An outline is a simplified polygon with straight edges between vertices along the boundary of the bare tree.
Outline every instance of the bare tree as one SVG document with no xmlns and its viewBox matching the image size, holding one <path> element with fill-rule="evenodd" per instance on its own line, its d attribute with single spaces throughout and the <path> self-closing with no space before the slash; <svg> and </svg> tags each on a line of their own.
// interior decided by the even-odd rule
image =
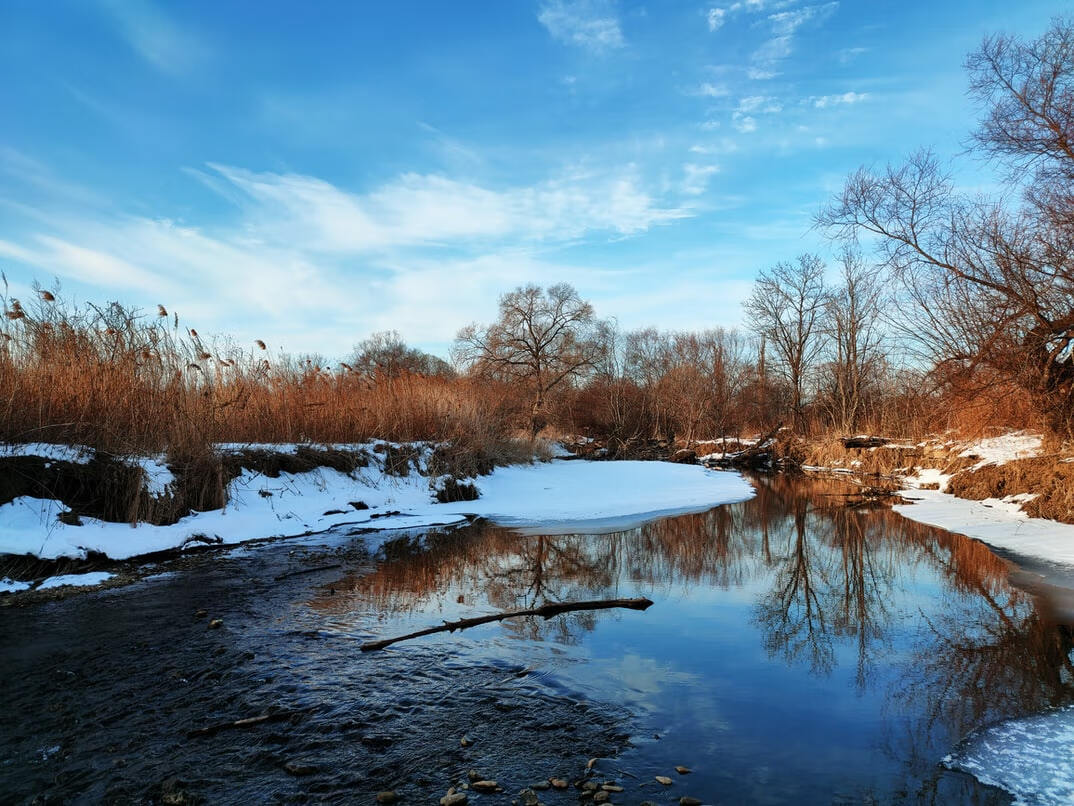
<svg viewBox="0 0 1074 806">
<path fill-rule="evenodd" d="M 451 366 L 444 360 L 407 345 L 398 332 L 393 330 L 374 333 L 356 346 L 346 365 L 351 369 L 371 377 L 378 375 L 389 378 L 395 378 L 405 373 L 421 375 L 450 377 L 453 373 Z"/>
<path fill-rule="evenodd" d="M 822 347 L 821 337 L 826 309 L 827 294 L 823 277 L 825 265 L 817 255 L 802 254 L 795 263 L 783 262 L 760 272 L 751 295 L 744 304 L 750 327 L 764 338 L 777 359 L 777 368 L 785 377 L 791 388 L 791 405 L 796 427 L 802 427 L 806 381 L 815 364 Z"/>
<path fill-rule="evenodd" d="M 534 436 L 545 426 L 545 405 L 548 394 L 562 383 L 594 367 L 602 355 L 604 340 L 600 338 L 601 328 L 590 303 L 580 298 L 574 288 L 567 284 L 557 284 L 546 289 L 530 284 L 503 295 L 500 300 L 498 321 L 485 326 L 473 324 L 461 329 L 457 336 L 454 353 L 457 360 L 477 372 L 526 384 L 532 393 L 531 430 Z"/>
<path fill-rule="evenodd" d="M 959 193 L 932 153 L 919 151 L 905 165 L 875 172 L 862 169 L 849 178 L 843 191 L 818 217 L 818 222 L 844 238 L 864 232 L 878 237 L 880 259 L 902 280 L 903 293 L 916 310 L 905 332 L 916 337 L 946 374 L 972 378 L 983 367 L 1035 394 L 1059 431 L 1074 432 L 1074 175 L 1074 25 L 1058 18 L 1038 41 L 1025 42 L 1009 37 L 989 37 L 967 61 L 972 95 L 987 108 L 972 140 L 982 153 L 1008 168 L 1008 187 L 1002 196 L 993 200 Z M 1009 202 L 1020 193 L 1021 204 Z"/>
<path fill-rule="evenodd" d="M 841 429 L 857 432 L 869 389 L 883 367 L 882 339 L 880 316 L 882 290 L 875 271 L 864 262 L 859 252 L 846 245 L 840 257 L 842 284 L 827 296 L 826 331 L 830 341 L 831 360 L 828 366 L 828 404 L 834 424 Z"/>
</svg>

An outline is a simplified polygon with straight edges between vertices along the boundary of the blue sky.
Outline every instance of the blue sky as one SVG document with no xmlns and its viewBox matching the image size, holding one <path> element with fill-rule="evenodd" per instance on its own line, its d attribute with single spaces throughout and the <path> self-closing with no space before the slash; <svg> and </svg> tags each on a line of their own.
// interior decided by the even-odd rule
<svg viewBox="0 0 1074 806">
<path fill-rule="evenodd" d="M 276 347 L 339 356 L 372 331 L 396 328 L 412 343 L 443 354 L 460 325 L 493 318 L 498 295 L 524 282 L 568 282 L 624 327 L 699 328 L 740 323 L 740 306 L 758 269 L 808 250 L 832 251 L 810 218 L 858 165 L 897 161 L 919 145 L 956 156 L 975 120 L 961 63 L 986 33 L 1004 31 L 1034 38 L 1069 3 L 745 0 L 718 3 L 591 0 L 315 3 L 118 0 L 0 0 L 0 262 L 15 296 L 27 297 L 33 279 L 83 301 L 119 300 L 153 310 L 160 302 L 200 331 L 232 334 L 240 344 L 260 337 Z M 956 176 L 968 186 L 988 186 L 988 168 L 963 158 Z"/>
</svg>

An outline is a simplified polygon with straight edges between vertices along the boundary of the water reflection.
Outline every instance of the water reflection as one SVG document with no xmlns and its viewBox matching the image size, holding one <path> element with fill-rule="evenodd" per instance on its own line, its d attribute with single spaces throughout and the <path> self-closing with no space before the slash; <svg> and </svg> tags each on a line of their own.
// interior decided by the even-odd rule
<svg viewBox="0 0 1074 806">
<path fill-rule="evenodd" d="M 831 697 L 831 710 L 855 708 L 867 736 L 850 738 L 834 718 L 825 739 L 845 766 L 859 749 L 839 745 L 860 740 L 868 744 L 867 764 L 891 765 L 887 773 L 872 770 L 863 790 L 886 800 L 895 779 L 902 794 L 924 801 L 968 798 L 976 785 L 937 770 L 938 759 L 971 730 L 996 720 L 1074 701 L 1071 629 L 1054 618 L 1047 604 L 1008 583 L 1008 565 L 979 543 L 902 519 L 888 510 L 846 507 L 844 486 L 836 482 L 809 482 L 777 476 L 754 479 L 759 494 L 750 501 L 606 535 L 525 536 L 487 525 L 389 541 L 375 570 L 333 583 L 334 595 L 317 596 L 310 604 L 334 624 L 360 635 L 387 636 L 439 620 L 565 600 L 645 595 L 658 604 L 647 614 L 627 617 L 620 629 L 597 629 L 610 615 L 591 612 L 550 620 L 517 619 L 465 638 L 478 645 L 490 637 L 587 646 L 597 664 L 604 640 L 616 642 L 614 652 L 656 662 L 668 674 L 667 686 L 694 687 L 709 700 L 731 707 L 729 691 L 758 704 L 772 697 L 761 677 L 774 673 L 764 663 L 790 670 L 779 678 L 809 696 Z M 683 742 L 707 741 L 714 747 L 724 740 L 696 735 L 716 730 L 696 713 L 678 718 Z M 742 638 L 753 634 L 762 657 L 744 671 L 727 660 L 744 654 Z M 742 797 L 759 797 L 741 781 L 721 783 Z M 780 726 L 751 726 L 763 744 Z M 819 770 L 813 795 L 832 784 Z M 669 647 L 666 635 L 677 629 L 683 640 Z M 728 612 L 743 615 L 728 634 Z M 616 690 L 592 692 L 614 702 Z M 833 680 L 827 688 L 808 682 Z"/>
</svg>

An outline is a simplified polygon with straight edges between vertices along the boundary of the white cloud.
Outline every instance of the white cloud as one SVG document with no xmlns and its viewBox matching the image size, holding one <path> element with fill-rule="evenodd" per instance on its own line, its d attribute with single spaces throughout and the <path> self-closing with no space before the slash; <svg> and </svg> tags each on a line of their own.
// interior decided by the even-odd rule
<svg viewBox="0 0 1074 806">
<path fill-rule="evenodd" d="M 756 113 L 771 114 L 775 114 L 782 111 L 782 105 L 774 97 L 758 95 L 756 96 L 749 96 L 741 98 L 736 111 L 748 114 Z"/>
<path fill-rule="evenodd" d="M 831 2 L 820 5 L 809 6 L 786 11 L 781 11 L 768 15 L 768 20 L 773 36 L 759 47 L 752 56 L 753 64 L 764 72 L 770 72 L 776 63 L 788 57 L 793 51 L 794 38 L 802 26 L 809 22 L 820 22 L 832 14 L 838 7 L 838 2 Z"/>
<path fill-rule="evenodd" d="M 71 204 L 38 211 L 32 228 L 0 242 L 0 257 L 24 267 L 23 276 L 56 274 L 88 290 L 95 302 L 104 294 L 151 309 L 159 301 L 200 329 L 227 331 L 242 339 L 262 338 L 291 350 L 347 350 L 350 340 L 377 329 L 397 328 L 416 341 L 447 342 L 464 322 L 491 315 L 498 293 L 522 282 L 578 281 L 597 270 L 548 263 L 536 257 L 543 248 L 590 236 L 602 239 L 631 235 L 693 214 L 684 206 L 658 203 L 632 165 L 605 171 L 574 169 L 533 185 L 499 189 L 437 175 L 406 174 L 360 195 L 315 177 L 252 171 L 217 164 L 208 171 L 188 171 L 237 207 L 235 219 L 197 226 Z M 693 194 L 705 171 L 698 171 L 689 190 L 684 183 L 673 188 L 681 200 Z"/>
<path fill-rule="evenodd" d="M 171 74 L 183 74 L 205 63 L 209 56 L 209 49 L 202 38 L 173 21 L 149 0 L 100 0 L 102 6 L 113 18 L 119 29 L 120 33 L 134 51 L 160 71 Z"/>
<path fill-rule="evenodd" d="M 857 59 L 857 57 L 869 51 L 868 48 L 862 47 L 851 47 L 839 50 L 836 55 L 839 62 L 845 65 Z"/>
<path fill-rule="evenodd" d="M 725 23 L 727 15 L 727 9 L 715 7 L 709 9 L 707 13 L 707 22 L 710 31 L 715 31 L 722 27 Z"/>
<path fill-rule="evenodd" d="M 702 195 L 707 189 L 711 177 L 719 172 L 719 167 L 715 165 L 702 165 L 694 163 L 688 163 L 683 165 L 684 177 L 682 188 L 682 192 L 688 195 Z"/>
<path fill-rule="evenodd" d="M 769 80 L 780 75 L 780 73 L 769 69 L 762 69 L 754 67 L 747 67 L 747 77 L 752 80 Z"/>
<path fill-rule="evenodd" d="M 625 43 L 614 7 L 609 0 L 550 0 L 542 5 L 537 18 L 555 39 L 564 43 L 594 50 L 600 52 L 623 47 Z"/>
<path fill-rule="evenodd" d="M 868 93 L 858 93 L 850 91 L 844 93 L 813 97 L 810 100 L 815 108 L 824 108 L 837 105 L 848 105 L 858 103 L 866 100 L 870 97 Z"/>
<path fill-rule="evenodd" d="M 751 116 L 735 111 L 732 116 L 732 124 L 736 130 L 742 133 L 751 133 L 757 130 L 756 120 Z"/>
<path fill-rule="evenodd" d="M 643 187 L 635 168 L 629 165 L 608 174 L 578 169 L 535 185 L 496 190 L 438 175 L 408 173 L 364 195 L 351 194 L 315 177 L 290 174 L 255 173 L 233 167 L 214 165 L 213 169 L 244 194 L 248 224 L 264 237 L 303 243 L 313 250 L 331 252 L 362 252 L 402 246 L 433 245 L 464 241 L 505 239 L 566 240 L 597 230 L 629 235 L 687 215 L 683 210 L 659 206 Z"/>
<path fill-rule="evenodd" d="M 726 86 L 718 85 L 708 82 L 703 82 L 697 89 L 694 94 L 704 97 L 716 98 L 729 96 L 730 92 Z"/>
</svg>

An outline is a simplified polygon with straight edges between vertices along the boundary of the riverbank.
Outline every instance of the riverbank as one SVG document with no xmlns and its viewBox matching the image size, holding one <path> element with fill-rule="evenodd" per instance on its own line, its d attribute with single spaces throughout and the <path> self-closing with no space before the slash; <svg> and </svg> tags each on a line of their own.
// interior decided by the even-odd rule
<svg viewBox="0 0 1074 806">
<path fill-rule="evenodd" d="M 69 576 L 62 584 L 100 584 L 109 562 L 178 553 L 192 548 L 225 546 L 269 538 L 286 538 L 344 528 L 354 531 L 406 529 L 459 524 L 479 518 L 517 528 L 540 527 L 543 533 L 610 530 L 672 514 L 702 510 L 753 496 L 753 488 L 737 473 L 667 463 L 633 462 L 599 463 L 537 459 L 468 476 L 444 473 L 440 447 L 427 444 L 372 443 L 357 445 L 219 445 L 220 466 L 226 468 L 221 508 L 188 511 L 170 522 L 120 521 L 99 516 L 102 507 L 80 496 L 70 478 L 85 484 L 93 471 L 141 481 L 131 498 L 141 503 L 133 512 L 171 512 L 188 492 L 178 488 L 182 479 L 159 458 L 105 459 L 88 450 L 47 446 L 16 446 L 0 457 L 0 474 L 6 463 L 37 471 L 39 495 L 9 495 L 0 505 L 1 590 L 19 592 L 56 584 L 55 576 Z M 39 479 L 54 481 L 58 493 L 50 495 Z M 71 577 L 80 570 L 94 572 L 94 577 Z"/>
</svg>

